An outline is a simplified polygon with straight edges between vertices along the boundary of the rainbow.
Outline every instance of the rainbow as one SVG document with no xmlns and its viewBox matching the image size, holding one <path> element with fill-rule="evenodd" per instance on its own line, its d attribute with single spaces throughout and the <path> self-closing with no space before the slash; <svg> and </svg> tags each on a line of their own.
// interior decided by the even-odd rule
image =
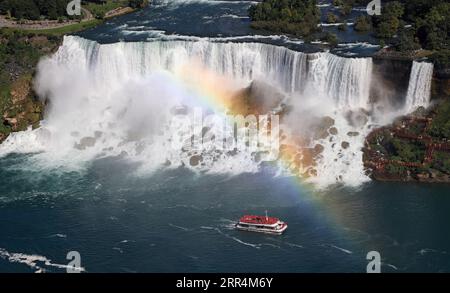
<svg viewBox="0 0 450 293">
<path fill-rule="evenodd" d="M 325 210 L 322 218 L 315 219 L 318 226 L 330 227 L 332 231 L 340 234 L 345 233 L 345 229 L 339 228 L 345 226 L 343 222 L 345 211 L 340 209 L 338 205 L 331 208 L 327 208 L 328 205 L 324 205 L 325 195 L 329 191 L 318 188 L 303 177 L 305 170 L 302 170 L 300 161 L 302 154 L 301 148 L 297 147 L 300 138 L 295 139 L 287 137 L 282 140 L 282 149 L 278 160 L 272 164 L 274 168 L 283 170 L 281 173 L 286 175 L 290 187 L 294 191 L 292 195 L 302 199 L 302 209 L 306 211 L 311 209 L 318 210 Z M 229 79 L 203 67 L 199 62 L 193 62 L 182 67 L 177 71 L 174 82 L 181 83 L 189 89 L 193 95 L 189 96 L 202 106 L 216 113 L 223 114 L 227 112 L 232 102 L 233 97 L 237 89 L 236 84 Z"/>
</svg>

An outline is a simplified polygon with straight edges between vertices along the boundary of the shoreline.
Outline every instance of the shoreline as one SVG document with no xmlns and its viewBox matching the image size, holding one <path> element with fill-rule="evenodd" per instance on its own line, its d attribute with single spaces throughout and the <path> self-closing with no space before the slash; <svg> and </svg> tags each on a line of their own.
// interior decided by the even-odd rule
<svg viewBox="0 0 450 293">
<path fill-rule="evenodd" d="M 27 27 L 0 27 L 0 45 L 13 48 L 17 46 L 21 47 L 20 52 L 5 55 L 6 64 L 4 62 L 0 78 L 0 145 L 11 133 L 25 130 L 29 127 L 37 128 L 43 117 L 45 109 L 45 102 L 40 101 L 33 89 L 33 79 L 36 72 L 36 66 L 41 58 L 53 53 L 61 46 L 64 35 L 71 34 L 92 28 L 102 24 L 107 20 L 137 11 L 147 6 L 150 2 L 146 2 L 145 6 L 134 9 L 130 7 L 121 7 L 108 11 L 103 19 L 98 19 L 93 17 L 92 13 L 88 12 L 86 17 L 81 21 L 73 21 L 67 24 L 61 26 L 46 28 L 42 26 L 33 28 Z M 17 54 L 23 54 L 24 56 L 16 58 Z M 57 21 L 52 21 L 51 24 L 56 24 Z M 0 21 L 5 18 L 2 14 Z M 35 23 L 29 25 L 36 25 L 36 21 Z"/>
</svg>

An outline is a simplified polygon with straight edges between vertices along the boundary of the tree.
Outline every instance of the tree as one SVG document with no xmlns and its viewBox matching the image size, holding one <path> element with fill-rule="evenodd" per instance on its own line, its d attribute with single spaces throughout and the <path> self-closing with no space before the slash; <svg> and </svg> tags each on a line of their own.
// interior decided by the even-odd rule
<svg viewBox="0 0 450 293">
<path fill-rule="evenodd" d="M 334 14 L 331 12 L 330 11 L 327 15 L 327 22 L 330 23 L 336 23 L 338 21 L 338 17 Z"/>
<path fill-rule="evenodd" d="M 402 52 L 405 52 L 417 50 L 421 48 L 417 38 L 415 37 L 414 30 L 410 29 L 404 29 L 400 32 L 399 36 L 398 41 L 396 45 L 396 49 Z"/>
<path fill-rule="evenodd" d="M 332 33 L 328 32 L 327 32 L 322 39 L 323 41 L 327 42 L 330 46 L 335 47 L 338 43 L 338 39 L 336 35 Z"/>
<path fill-rule="evenodd" d="M 314 0 L 263 0 L 263 1 L 249 8 L 248 12 L 252 22 L 251 26 L 256 29 L 261 29 L 290 34 L 302 36 L 305 36 L 317 30 L 317 25 L 320 19 L 320 11 L 316 5 L 318 1 Z"/>
<path fill-rule="evenodd" d="M 386 39 L 391 39 L 395 35 L 396 35 L 398 30 L 400 26 L 400 20 L 404 13 L 404 5 L 397 1 L 388 2 L 383 8 L 381 16 L 374 16 L 373 19 L 376 34 L 379 38 Z"/>
<path fill-rule="evenodd" d="M 347 23 L 345 23 L 347 22 L 343 23 L 338 26 L 338 30 L 343 31 L 347 31 L 348 27 Z"/>
<path fill-rule="evenodd" d="M 360 16 L 356 19 L 354 27 L 355 31 L 362 32 L 366 32 L 370 30 L 371 26 L 370 20 L 368 17 L 364 16 Z"/>
<path fill-rule="evenodd" d="M 138 8 L 143 7 L 144 3 L 144 0 L 129 0 L 129 6 L 134 9 Z"/>
</svg>

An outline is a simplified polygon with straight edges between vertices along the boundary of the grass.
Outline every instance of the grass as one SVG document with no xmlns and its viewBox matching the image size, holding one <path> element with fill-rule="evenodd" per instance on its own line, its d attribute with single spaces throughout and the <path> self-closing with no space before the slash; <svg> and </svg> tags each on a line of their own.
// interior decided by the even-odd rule
<svg viewBox="0 0 450 293">
<path fill-rule="evenodd" d="M 28 33 L 40 35 L 45 35 L 49 36 L 52 35 L 56 36 L 60 36 L 77 32 L 91 28 L 96 26 L 102 23 L 103 21 L 104 20 L 97 19 L 94 19 L 87 21 L 73 24 L 61 27 L 56 28 L 44 29 L 29 30 L 17 29 L 19 30 Z"/>
<path fill-rule="evenodd" d="M 128 0 L 108 0 L 105 4 L 101 4 L 89 2 L 89 3 L 84 4 L 84 8 L 85 8 L 91 12 L 96 18 L 103 18 L 104 16 L 107 12 L 120 7 L 127 7 L 128 5 Z"/>
</svg>

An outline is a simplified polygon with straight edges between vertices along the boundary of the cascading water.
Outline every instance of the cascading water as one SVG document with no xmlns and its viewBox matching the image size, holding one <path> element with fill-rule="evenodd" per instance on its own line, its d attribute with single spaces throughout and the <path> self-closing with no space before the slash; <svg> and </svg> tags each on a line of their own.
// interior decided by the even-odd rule
<svg viewBox="0 0 450 293">
<path fill-rule="evenodd" d="M 169 147 L 173 136 L 167 129 L 173 108 L 186 105 L 190 107 L 205 106 L 203 88 L 224 94 L 224 90 L 235 91 L 249 85 L 253 80 L 260 80 L 276 88 L 287 97 L 286 101 L 294 110 L 285 115 L 283 128 L 307 133 L 307 120 L 328 116 L 335 122 L 326 129 L 327 136 L 313 139 L 309 136 L 309 148 L 319 143 L 324 149 L 317 158 L 315 168 L 317 176 L 312 180 L 325 185 L 336 182 L 356 184 L 368 179 L 364 174 L 361 149 L 373 117 L 370 117 L 369 91 L 371 82 L 372 58 L 343 58 L 327 53 L 304 54 L 281 47 L 258 43 L 229 43 L 204 41 L 156 41 L 141 43 L 119 43 L 103 45 L 79 37 L 67 36 L 56 54 L 40 62 L 36 82 L 36 93 L 50 101 L 46 116 L 39 129 L 13 134 L 1 146 L 0 153 L 19 152 L 40 152 L 41 159 L 66 166 L 73 160 L 83 162 L 106 156 L 121 156 L 144 163 L 152 169 L 161 167 L 169 162 L 171 166 L 188 166 L 193 157 L 202 155 L 202 163 L 196 166 L 205 170 L 219 172 L 253 172 L 259 169 L 252 153 L 241 152 L 232 156 L 213 152 L 200 154 L 185 152 Z M 201 91 L 193 91 L 191 86 L 200 87 Z"/>
<path fill-rule="evenodd" d="M 433 64 L 426 62 L 421 62 L 413 61 L 413 65 L 411 71 L 410 79 L 404 107 L 406 112 L 410 112 L 421 106 L 426 107 L 429 105 L 431 84 L 433 72 Z"/>
</svg>

